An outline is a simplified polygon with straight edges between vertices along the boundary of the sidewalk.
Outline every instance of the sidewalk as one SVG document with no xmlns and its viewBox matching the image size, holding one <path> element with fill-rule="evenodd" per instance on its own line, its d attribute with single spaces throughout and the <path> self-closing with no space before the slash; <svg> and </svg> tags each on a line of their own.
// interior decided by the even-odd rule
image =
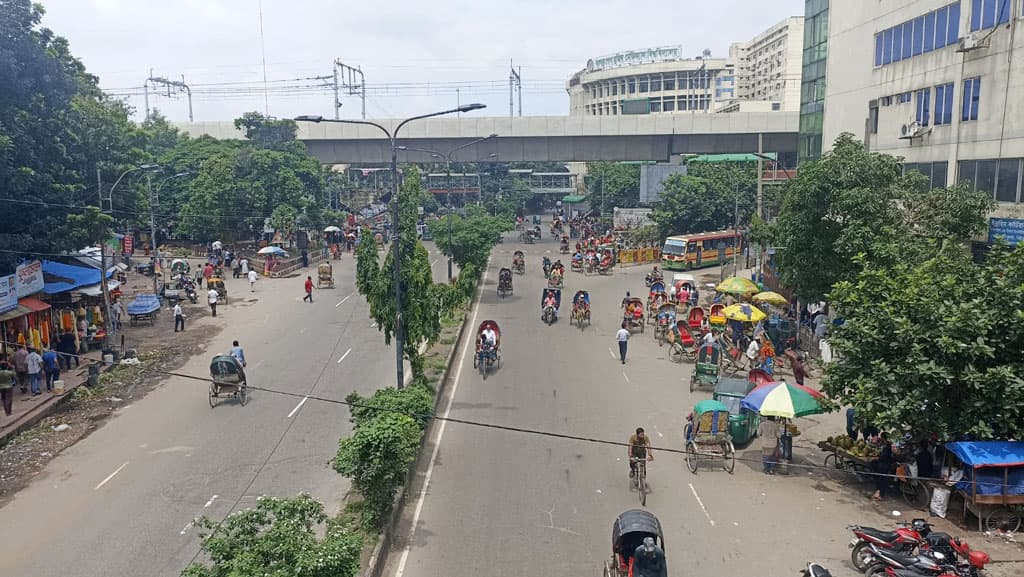
<svg viewBox="0 0 1024 577">
<path fill-rule="evenodd" d="M 80 367 L 73 367 L 68 371 L 62 371 L 61 378 L 65 384 L 65 391 L 61 396 L 44 390 L 41 395 L 33 397 L 30 392 L 22 393 L 18 387 L 14 388 L 13 410 L 11 416 L 6 416 L 0 410 L 0 446 L 4 445 L 17 434 L 29 428 L 47 416 L 55 412 L 59 405 L 71 398 L 71 392 L 77 387 L 86 383 L 88 378 L 88 365 L 94 362 L 101 362 L 100 350 L 93 350 L 82 356 Z"/>
</svg>

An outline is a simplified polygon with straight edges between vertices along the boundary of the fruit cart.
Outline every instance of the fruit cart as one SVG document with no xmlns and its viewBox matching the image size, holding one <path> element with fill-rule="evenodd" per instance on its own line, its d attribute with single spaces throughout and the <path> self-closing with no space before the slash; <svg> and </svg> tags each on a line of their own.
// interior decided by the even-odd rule
<svg viewBox="0 0 1024 577">
<path fill-rule="evenodd" d="M 964 500 L 963 517 L 969 512 L 977 516 L 979 532 L 983 529 L 993 532 L 1012 533 L 1020 529 L 1022 522 L 1022 512 L 1021 507 L 1024 503 L 1024 441 L 965 441 L 946 444 L 947 455 L 954 455 L 965 475 L 955 484 L 956 493 Z"/>
<path fill-rule="evenodd" d="M 828 453 L 824 460 L 824 471 L 827 476 L 834 481 L 844 483 L 869 481 L 873 463 L 877 460 L 878 456 L 877 452 L 863 441 L 855 441 L 847 436 L 839 436 L 818 442 L 818 447 L 823 451 Z"/>
</svg>

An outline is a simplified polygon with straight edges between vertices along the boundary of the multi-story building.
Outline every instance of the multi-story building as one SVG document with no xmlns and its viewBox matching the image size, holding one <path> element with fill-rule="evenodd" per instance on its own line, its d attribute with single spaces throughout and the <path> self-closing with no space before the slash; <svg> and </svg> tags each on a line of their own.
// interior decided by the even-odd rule
<svg viewBox="0 0 1024 577">
<path fill-rule="evenodd" d="M 684 58 L 681 46 L 675 46 L 629 51 L 589 60 L 585 69 L 577 71 L 567 83 L 571 115 L 605 115 L 692 112 L 710 112 L 720 101 L 733 99 L 735 90 L 733 64 L 724 59 L 712 59 L 707 51 L 700 58 Z"/>
<path fill-rule="evenodd" d="M 767 101 L 780 104 L 779 109 L 795 112 L 799 108 L 801 63 L 804 33 L 804 17 L 791 17 L 780 22 L 746 42 L 732 44 L 729 58 L 735 62 L 736 72 L 736 98 L 742 101 Z"/>
<path fill-rule="evenodd" d="M 829 10 L 829 0 L 806 0 L 805 5 L 802 63 L 800 86 L 800 118 L 798 144 L 798 162 L 814 160 L 820 157 L 822 149 L 822 135 L 824 115 L 826 69 L 828 50 Z"/>
<path fill-rule="evenodd" d="M 1019 96 L 1024 86 L 1024 60 L 1014 58 L 1018 49 L 1024 49 L 1023 0 L 873 0 L 869 2 L 832 2 L 828 10 L 828 52 L 822 135 L 826 149 L 841 132 L 851 132 L 864 140 L 871 150 L 905 157 L 905 167 L 923 172 L 934 186 L 946 186 L 963 181 L 992 194 L 999 203 L 996 217 L 1022 217 L 1021 194 L 1024 154 L 1024 100 Z M 1013 227 L 1000 220 L 992 225 Z"/>
</svg>

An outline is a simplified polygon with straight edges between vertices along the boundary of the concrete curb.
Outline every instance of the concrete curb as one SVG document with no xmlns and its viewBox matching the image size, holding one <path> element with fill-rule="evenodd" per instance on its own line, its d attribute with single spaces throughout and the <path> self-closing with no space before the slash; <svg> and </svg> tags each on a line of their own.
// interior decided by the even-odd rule
<svg viewBox="0 0 1024 577">
<path fill-rule="evenodd" d="M 429 452 L 424 451 L 431 436 L 434 420 L 431 425 L 425 430 L 420 445 L 417 458 L 410 467 L 404 485 L 399 491 L 395 498 L 391 513 L 370 556 L 365 569 L 362 573 L 364 577 L 380 577 L 384 569 L 383 560 L 393 541 L 393 534 L 401 519 L 408 490 L 424 463 L 422 461 L 430 458 Z M 436 414 L 449 384 L 449 377 L 451 373 L 452 364 L 458 351 L 463 344 L 469 317 L 468 313 L 464 312 L 457 337 L 448 355 L 445 368 L 439 379 L 435 396 L 434 413 Z M 482 292 L 483 279 L 475 292 L 471 307 L 476 306 L 478 299 Z"/>
</svg>

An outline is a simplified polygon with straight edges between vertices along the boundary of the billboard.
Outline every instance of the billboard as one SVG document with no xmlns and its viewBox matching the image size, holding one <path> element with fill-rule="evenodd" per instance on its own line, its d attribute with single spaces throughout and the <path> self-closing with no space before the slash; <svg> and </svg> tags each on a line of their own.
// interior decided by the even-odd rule
<svg viewBox="0 0 1024 577">
<path fill-rule="evenodd" d="M 995 242 L 997 237 L 1003 237 L 1008 243 L 1015 245 L 1020 244 L 1024 239 L 1024 220 L 1017 219 L 997 218 L 990 218 L 989 223 L 989 242 Z"/>
<path fill-rule="evenodd" d="M 683 56 L 682 45 L 662 46 L 621 52 L 592 59 L 587 62 L 587 72 L 602 70 L 644 64 L 682 60 Z"/>
<path fill-rule="evenodd" d="M 18 296 L 16 290 L 16 275 L 9 275 L 5 276 L 0 276 L 0 314 L 15 309 L 18 305 Z"/>
<path fill-rule="evenodd" d="M 663 183 L 665 179 L 674 174 L 687 174 L 687 167 L 685 164 L 677 165 L 657 164 L 659 165 L 642 165 L 640 168 L 640 184 L 639 199 L 641 204 L 646 205 L 656 204 L 660 200 L 660 196 L 664 189 Z"/>
<path fill-rule="evenodd" d="M 15 273 L 17 287 L 16 291 L 18 298 L 28 296 L 43 290 L 44 286 L 44 282 L 41 261 L 37 260 L 33 260 L 24 263 L 18 266 Z"/>
<path fill-rule="evenodd" d="M 653 209 L 623 208 L 615 207 L 613 214 L 613 226 L 617 228 L 635 228 L 654 224 L 650 217 Z"/>
</svg>

